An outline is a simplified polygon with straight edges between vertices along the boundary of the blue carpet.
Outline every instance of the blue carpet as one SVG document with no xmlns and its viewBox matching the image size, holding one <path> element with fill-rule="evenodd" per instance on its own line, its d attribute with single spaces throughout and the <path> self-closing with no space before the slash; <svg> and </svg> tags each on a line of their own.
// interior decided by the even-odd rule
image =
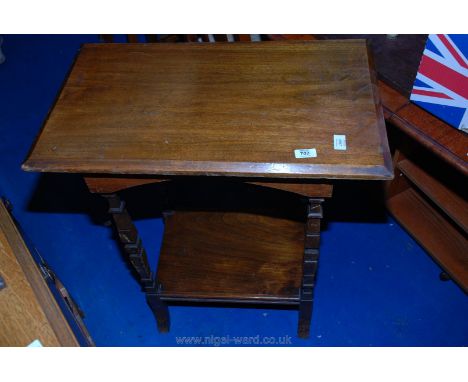
<svg viewBox="0 0 468 382">
<path fill-rule="evenodd" d="M 40 252 L 60 277 L 86 314 L 85 323 L 98 346 L 176 346 L 178 337 L 207 336 L 215 344 L 229 337 L 233 346 L 238 336 L 251 336 L 254 344 L 263 338 L 291 336 L 291 346 L 453 346 L 468 345 L 468 298 L 453 282 L 439 282 L 440 269 L 422 249 L 393 220 L 382 213 L 382 201 L 374 185 L 340 184 L 336 190 L 336 199 L 326 205 L 327 223 L 324 233 L 310 340 L 296 339 L 297 312 L 293 310 L 180 306 L 170 307 L 172 325 L 170 334 L 158 335 L 153 317 L 136 282 L 125 264 L 108 228 L 100 224 L 93 218 L 94 212 L 102 207 L 101 201 L 88 194 L 83 183 L 78 177 L 69 175 L 43 175 L 22 172 L 20 167 L 54 100 L 81 44 L 85 42 L 97 42 L 97 36 L 20 36 L 6 35 L 3 48 L 7 61 L 0 66 L 0 193 L 12 201 L 15 215 Z M 135 222 L 155 264 L 162 234 L 161 219 L 144 218 Z M 354 187 L 366 187 L 369 193 L 350 204 L 346 195 L 359 195 Z"/>
</svg>

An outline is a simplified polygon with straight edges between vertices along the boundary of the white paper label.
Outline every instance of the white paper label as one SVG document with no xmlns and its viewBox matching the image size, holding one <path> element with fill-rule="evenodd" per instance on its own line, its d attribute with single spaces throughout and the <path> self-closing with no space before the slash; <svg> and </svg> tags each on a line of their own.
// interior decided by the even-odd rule
<svg viewBox="0 0 468 382">
<path fill-rule="evenodd" d="M 317 157 L 317 153 L 315 148 L 310 148 L 312 149 L 298 149 L 294 150 L 295 158 L 313 158 Z"/>
<path fill-rule="evenodd" d="M 334 135 L 334 149 L 337 150 L 345 150 L 347 149 L 346 144 L 346 135 Z"/>
<path fill-rule="evenodd" d="M 43 347 L 43 346 L 39 339 L 36 339 L 28 345 L 26 346 L 29 347 Z"/>
</svg>

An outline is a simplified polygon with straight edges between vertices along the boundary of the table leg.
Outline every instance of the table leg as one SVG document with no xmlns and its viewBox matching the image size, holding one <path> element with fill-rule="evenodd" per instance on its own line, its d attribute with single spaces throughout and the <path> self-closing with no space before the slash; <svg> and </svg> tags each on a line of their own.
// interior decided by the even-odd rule
<svg viewBox="0 0 468 382">
<path fill-rule="evenodd" d="M 121 200 L 117 194 L 102 194 L 107 199 L 109 206 L 109 213 L 110 213 L 121 244 L 124 252 L 132 267 L 138 276 L 138 279 L 146 295 L 146 299 L 148 304 L 152 310 L 157 322 L 159 332 L 169 332 L 169 317 L 167 305 L 159 299 L 159 291 L 149 265 L 144 247 L 136 229 L 125 207 L 125 202 Z"/>
<path fill-rule="evenodd" d="M 324 199 L 308 199 L 307 214 L 307 220 L 305 228 L 305 245 L 303 261 L 303 266 L 302 283 L 300 293 L 298 335 L 301 339 L 309 337 L 310 325 L 312 310 L 315 281 L 319 255 L 320 235 L 320 219 L 323 217 L 321 204 Z"/>
</svg>

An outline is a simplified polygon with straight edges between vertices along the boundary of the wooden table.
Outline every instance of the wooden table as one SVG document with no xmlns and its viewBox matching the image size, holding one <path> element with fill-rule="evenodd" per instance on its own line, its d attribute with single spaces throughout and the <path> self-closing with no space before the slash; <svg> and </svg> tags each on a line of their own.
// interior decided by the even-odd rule
<svg viewBox="0 0 468 382">
<path fill-rule="evenodd" d="M 140 280 L 161 332 L 169 330 L 168 302 L 175 301 L 295 305 L 299 308 L 299 337 L 308 337 L 319 252 L 320 226 L 323 198 L 332 197 L 333 179 L 392 179 L 392 168 L 382 112 L 365 40 L 347 41 L 273 42 L 200 44 L 94 44 L 84 45 L 50 115 L 23 167 L 27 171 L 81 173 L 91 191 L 106 197 L 123 248 Z M 211 197 L 201 201 L 198 208 L 171 201 L 165 210 L 165 233 L 156 275 L 149 267 L 145 250 L 118 191 L 150 183 L 171 184 L 170 198 L 183 189 L 209 190 L 224 203 L 213 203 Z M 287 203 L 305 200 L 301 217 Z M 334 135 L 346 135 L 346 150 L 340 149 L 342 141 L 334 142 Z M 257 210 L 266 200 L 270 201 L 270 208 Z M 226 197 L 234 189 L 243 197 Z"/>
</svg>

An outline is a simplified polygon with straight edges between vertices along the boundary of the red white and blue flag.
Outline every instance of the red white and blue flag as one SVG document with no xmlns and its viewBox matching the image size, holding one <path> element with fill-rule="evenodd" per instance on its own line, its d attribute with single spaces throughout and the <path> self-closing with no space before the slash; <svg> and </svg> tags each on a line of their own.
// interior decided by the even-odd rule
<svg viewBox="0 0 468 382">
<path fill-rule="evenodd" d="M 460 35 L 434 34 L 429 35 L 414 84 L 410 99 L 421 107 L 453 126 L 468 133 L 468 35 Z"/>
</svg>

